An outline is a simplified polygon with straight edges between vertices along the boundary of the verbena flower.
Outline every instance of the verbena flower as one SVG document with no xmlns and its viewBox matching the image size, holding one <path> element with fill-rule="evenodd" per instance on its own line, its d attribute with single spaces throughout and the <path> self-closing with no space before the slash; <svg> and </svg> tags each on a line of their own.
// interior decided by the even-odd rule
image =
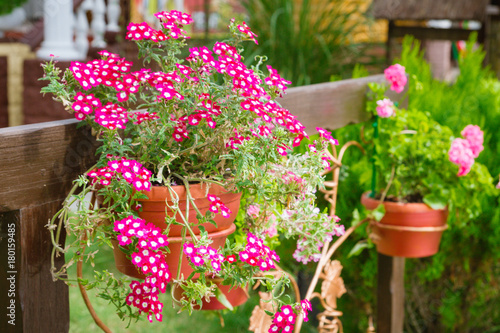
<svg viewBox="0 0 500 333">
<path fill-rule="evenodd" d="M 142 274 L 146 275 L 144 282 L 132 281 L 130 285 L 131 292 L 126 298 L 127 304 L 133 306 L 139 310 L 139 314 L 143 312 L 147 314 L 148 320 L 152 322 L 153 318 L 162 322 L 162 311 L 163 305 L 158 299 L 158 294 L 166 292 L 167 285 L 171 278 L 168 266 L 165 261 L 165 254 L 160 250 L 168 247 L 168 241 L 166 236 L 162 234 L 160 229 L 142 219 L 131 216 L 124 219 L 115 221 L 113 230 L 117 233 L 117 238 L 120 246 L 128 246 L 135 240 L 138 251 L 132 252 L 131 257 L 132 262 Z"/>
<path fill-rule="evenodd" d="M 285 305 L 281 306 L 280 310 L 274 314 L 272 323 L 268 331 L 272 333 L 275 332 L 282 332 L 284 333 L 289 332 L 293 332 L 294 326 L 298 315 L 301 314 L 304 316 L 304 321 L 308 321 L 308 312 L 312 310 L 311 303 L 306 299 L 298 303 L 294 304 L 294 306 L 289 305 Z"/>
</svg>

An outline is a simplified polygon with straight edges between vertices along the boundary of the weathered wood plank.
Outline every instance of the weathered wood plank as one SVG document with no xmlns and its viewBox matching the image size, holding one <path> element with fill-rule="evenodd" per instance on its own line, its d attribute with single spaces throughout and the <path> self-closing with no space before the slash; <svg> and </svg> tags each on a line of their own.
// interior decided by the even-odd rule
<svg viewBox="0 0 500 333">
<path fill-rule="evenodd" d="M 404 280 L 405 258 L 399 257 L 391 257 L 378 253 L 378 270 L 377 293 L 377 332 L 384 333 L 399 333 L 403 332 L 404 318 L 405 311 L 404 306 Z"/>
<path fill-rule="evenodd" d="M 21 245 L 19 228 L 20 224 L 20 210 L 0 214 L 0 259 L 0 289 L 1 294 L 0 299 L 0 331 L 6 333 L 23 332 L 22 308 L 20 295 L 20 280 L 19 278 L 21 270 Z"/>
<path fill-rule="evenodd" d="M 86 170 L 94 163 L 96 143 L 88 128 L 76 129 L 76 120 L 65 120 L 31 125 L 27 125 L 0 129 L 0 178 L 2 182 L 0 194 L 0 211 L 10 211 L 20 209 L 34 204 L 48 202 L 63 198 L 72 186 L 72 182 L 78 175 Z"/>
<path fill-rule="evenodd" d="M 49 232 L 46 227 L 47 222 L 60 208 L 62 201 L 57 200 L 44 204 L 25 208 L 20 210 L 19 236 L 22 247 L 21 252 L 20 293 L 22 308 L 22 316 L 24 332 L 52 332 L 56 333 L 69 331 L 69 294 L 68 287 L 61 279 L 54 283 L 50 271 L 50 256 L 52 249 Z M 56 266 L 64 265 L 64 256 L 56 258 Z M 61 243 L 64 244 L 65 234 L 63 229 Z"/>
<path fill-rule="evenodd" d="M 402 26 L 392 25 L 390 32 L 390 38 L 401 38 L 407 35 L 411 35 L 420 40 L 424 40 L 428 39 L 435 40 L 453 40 L 451 41 L 467 40 L 471 33 L 478 32 L 478 36 L 479 40 L 483 40 L 483 30 L 470 30 L 458 28 L 442 29 L 421 27 L 413 26 L 415 27 L 406 26 Z"/>
<path fill-rule="evenodd" d="M 292 114 L 296 115 L 298 120 L 306 127 L 306 131 L 309 135 L 316 133 L 315 127 L 322 127 L 329 130 L 340 128 L 350 124 L 357 123 L 367 120 L 370 116 L 365 110 L 367 87 L 368 82 L 385 82 L 385 75 L 376 75 L 358 79 L 351 79 L 291 88 L 287 90 L 287 94 L 279 101 L 281 105 L 289 110 Z M 387 93 L 393 100 L 399 100 L 398 95 L 389 90 Z"/>
<path fill-rule="evenodd" d="M 393 20 L 420 20 L 439 19 L 462 20 L 483 20 L 486 14 L 486 8 L 490 1 L 488 0 L 442 0 L 438 1 L 432 0 L 374 0 L 372 5 L 373 15 L 376 18 L 381 18 Z"/>
</svg>

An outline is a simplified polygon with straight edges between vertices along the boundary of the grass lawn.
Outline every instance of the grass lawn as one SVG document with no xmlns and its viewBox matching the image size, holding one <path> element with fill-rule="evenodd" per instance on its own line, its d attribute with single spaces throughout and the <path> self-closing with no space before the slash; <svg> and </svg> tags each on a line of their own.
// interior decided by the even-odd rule
<svg viewBox="0 0 500 333">
<path fill-rule="evenodd" d="M 233 313 L 228 310 L 222 312 L 225 327 L 221 327 L 221 321 L 217 312 L 207 311 L 197 311 L 190 316 L 186 311 L 177 315 L 177 310 L 172 307 L 172 302 L 169 291 L 161 296 L 164 304 L 163 315 L 163 322 L 156 322 L 150 323 L 145 319 L 131 325 L 127 329 L 127 322 L 121 321 L 114 311 L 114 307 L 101 298 L 97 298 L 94 290 L 89 290 L 89 297 L 96 312 L 104 323 L 114 332 L 129 332 L 133 333 L 152 332 L 210 333 L 214 332 L 248 332 L 249 320 L 252 310 L 259 301 L 256 293 L 252 293 L 252 297 L 243 305 L 235 309 Z M 95 324 L 84 303 L 77 285 L 70 287 L 70 333 L 78 333 L 99 332 L 100 328 Z M 107 269 L 111 272 L 119 274 L 114 265 L 112 250 L 104 246 L 95 257 L 96 269 Z M 84 278 L 91 278 L 93 268 L 89 265 L 84 265 Z M 75 278 L 76 264 L 70 268 L 70 276 Z"/>
</svg>

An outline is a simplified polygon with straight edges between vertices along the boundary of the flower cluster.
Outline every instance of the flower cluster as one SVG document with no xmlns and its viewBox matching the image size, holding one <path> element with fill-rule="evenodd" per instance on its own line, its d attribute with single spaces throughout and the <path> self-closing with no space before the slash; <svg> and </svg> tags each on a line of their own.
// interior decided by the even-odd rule
<svg viewBox="0 0 500 333">
<path fill-rule="evenodd" d="M 154 42 L 163 41 L 170 38 L 164 34 L 161 30 L 156 30 L 152 28 L 145 22 L 138 24 L 130 22 L 127 29 L 126 39 L 131 40 L 150 40 Z"/>
<path fill-rule="evenodd" d="M 159 119 L 159 117 L 156 112 L 149 113 L 145 112 L 135 111 L 137 112 L 129 113 L 129 117 L 134 118 L 135 118 L 134 124 L 140 124 L 144 122 L 147 122 Z"/>
<path fill-rule="evenodd" d="M 274 250 L 270 250 L 268 246 L 264 245 L 264 241 L 251 233 L 247 233 L 247 243 L 245 246 L 244 250 L 239 252 L 239 257 L 241 261 L 246 263 L 252 266 L 258 266 L 261 271 L 267 271 L 275 268 L 274 261 L 280 262 L 279 257 Z"/>
<path fill-rule="evenodd" d="M 72 62 L 69 68 L 73 76 L 84 90 L 88 90 L 97 86 L 102 85 L 115 88 L 117 92 L 117 97 L 120 101 L 124 101 L 128 99 L 128 94 L 137 92 L 139 84 L 131 74 L 127 75 L 132 66 L 131 62 L 126 61 L 118 56 L 107 51 L 102 51 L 98 53 L 104 58 L 90 61 L 86 63 Z"/>
<path fill-rule="evenodd" d="M 105 167 L 90 171 L 88 175 L 95 183 L 98 179 L 101 185 L 105 186 L 110 185 L 113 179 L 123 179 L 134 187 L 138 191 L 144 190 L 149 191 L 151 187 L 150 179 L 152 172 L 143 167 L 138 161 L 123 159 L 118 160 L 109 160 L 106 167 Z"/>
<path fill-rule="evenodd" d="M 277 92 L 279 96 L 282 96 L 287 88 L 286 85 L 292 84 L 291 83 L 291 81 L 284 80 L 278 73 L 277 70 L 268 65 L 267 67 L 270 74 L 265 80 L 265 83 L 269 85 L 270 86 L 274 86 L 277 88 Z"/>
<path fill-rule="evenodd" d="M 132 252 L 132 262 L 138 269 L 141 273 L 146 275 L 144 282 L 132 281 L 130 285 L 132 291 L 126 298 L 127 304 L 136 307 L 140 313 L 146 313 L 150 323 L 154 318 L 159 321 L 162 321 L 162 313 L 163 304 L 159 301 L 158 297 L 160 293 L 165 293 L 167 284 L 171 278 L 168 266 L 165 261 L 165 256 L 161 249 L 167 247 L 168 243 L 167 237 L 161 233 L 161 230 L 150 223 L 146 224 L 144 220 L 132 216 L 114 222 L 114 230 L 117 234 L 117 238 L 120 246 L 127 246 L 137 239 L 136 252 Z"/>
<path fill-rule="evenodd" d="M 253 33 L 245 22 L 242 22 L 242 25 L 237 25 L 237 29 L 242 33 L 255 42 L 255 44 L 258 44 L 256 37 L 259 37 L 254 33 Z"/>
<path fill-rule="evenodd" d="M 300 305 L 296 306 L 294 310 L 291 305 L 284 305 L 281 307 L 281 311 L 279 311 L 274 315 L 273 320 L 268 332 L 273 333 L 277 333 L 282 332 L 284 333 L 293 332 L 294 327 L 298 314 L 302 313 L 304 317 L 304 321 L 308 321 L 308 313 L 312 308 L 311 303 L 306 298 L 300 302 Z"/>
<path fill-rule="evenodd" d="M 405 67 L 399 64 L 395 64 L 391 66 L 390 66 L 384 70 L 384 73 L 386 78 L 390 83 L 391 84 L 390 89 L 398 93 L 402 92 L 407 82 L 407 79 L 405 71 Z"/>
<path fill-rule="evenodd" d="M 386 98 L 376 101 L 377 105 L 376 109 L 378 117 L 387 118 L 392 116 L 396 113 L 395 109 L 394 104 L 390 99 Z"/>
<path fill-rule="evenodd" d="M 479 155 L 480 152 L 484 149 L 483 144 L 483 133 L 478 126 L 472 125 L 468 125 L 461 133 L 465 139 L 457 138 L 452 142 L 449 152 L 449 160 L 453 163 L 459 165 L 459 171 L 457 176 L 463 176 L 469 173 L 475 160 Z"/>
<path fill-rule="evenodd" d="M 191 243 L 185 243 L 183 246 L 183 251 L 189 259 L 191 263 L 196 266 L 200 266 L 207 265 L 210 270 L 216 273 L 221 271 L 222 264 L 226 258 L 215 249 L 210 246 L 203 246 L 197 247 Z"/>
<path fill-rule="evenodd" d="M 331 133 L 324 129 L 320 127 L 317 127 L 316 129 L 320 135 L 322 137 L 332 144 L 333 145 L 339 145 L 339 144 L 338 140 L 334 139 L 331 135 Z"/>
<path fill-rule="evenodd" d="M 220 211 L 221 215 L 226 218 L 230 217 L 231 211 L 231 210 L 223 204 L 220 198 L 214 195 L 208 193 L 207 198 L 210 202 L 210 205 L 209 210 L 214 213 L 218 213 Z"/>
<path fill-rule="evenodd" d="M 484 140 L 484 134 L 479 127 L 480 126 L 474 125 L 467 125 L 461 133 L 462 136 L 468 141 L 473 154 L 474 158 L 478 157 L 480 152 L 484 150 L 483 144 Z"/>
<path fill-rule="evenodd" d="M 188 38 L 190 37 L 185 35 L 186 31 L 182 30 L 182 26 L 185 25 L 191 24 L 193 21 L 189 14 L 174 10 L 168 12 L 164 11 L 156 13 L 155 15 L 160 21 L 165 29 L 169 32 L 168 34 L 171 38 L 175 39 L 182 38 Z"/>
</svg>

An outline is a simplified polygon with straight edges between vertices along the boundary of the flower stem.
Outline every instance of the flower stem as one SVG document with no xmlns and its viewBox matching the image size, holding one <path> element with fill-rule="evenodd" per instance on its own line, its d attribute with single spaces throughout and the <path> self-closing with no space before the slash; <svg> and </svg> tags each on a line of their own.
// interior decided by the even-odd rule
<svg viewBox="0 0 500 333">
<path fill-rule="evenodd" d="M 376 172 L 375 159 L 376 151 L 376 147 L 375 144 L 373 148 L 372 167 L 372 177 L 371 188 L 371 192 L 368 197 L 374 198 L 375 197 L 376 187 L 376 177 L 377 179 Z M 379 133 L 378 129 L 379 125 L 378 120 L 378 116 L 375 116 L 375 118 L 374 122 L 372 126 L 374 127 L 374 139 L 377 139 Z"/>
</svg>

